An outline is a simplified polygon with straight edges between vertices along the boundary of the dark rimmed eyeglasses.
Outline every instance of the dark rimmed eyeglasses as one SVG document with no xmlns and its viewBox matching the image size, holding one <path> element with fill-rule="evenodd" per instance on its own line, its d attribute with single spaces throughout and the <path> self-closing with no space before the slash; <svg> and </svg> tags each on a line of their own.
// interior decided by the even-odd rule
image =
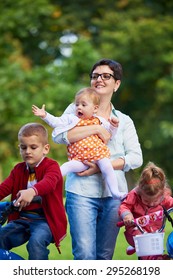
<svg viewBox="0 0 173 280">
<path fill-rule="evenodd" d="M 90 78 L 93 80 L 97 80 L 100 76 L 102 80 L 109 80 L 112 76 L 115 80 L 115 78 L 112 74 L 108 73 L 104 73 L 100 74 L 96 73 L 92 73 L 90 76 Z"/>
</svg>

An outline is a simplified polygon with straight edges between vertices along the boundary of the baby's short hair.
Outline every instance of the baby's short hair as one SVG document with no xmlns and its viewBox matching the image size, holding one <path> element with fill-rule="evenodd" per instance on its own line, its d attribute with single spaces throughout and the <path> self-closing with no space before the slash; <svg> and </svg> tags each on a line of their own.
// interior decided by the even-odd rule
<svg viewBox="0 0 173 280">
<path fill-rule="evenodd" d="M 92 101 L 94 105 L 100 105 L 100 97 L 97 93 L 94 88 L 88 87 L 87 88 L 83 88 L 76 93 L 75 98 L 75 99 L 79 97 L 81 95 L 85 95 L 89 97 Z"/>
<path fill-rule="evenodd" d="M 21 137 L 27 137 L 35 135 L 38 136 L 43 143 L 43 144 L 47 144 L 48 142 L 48 132 L 47 130 L 42 124 L 38 123 L 28 123 L 24 125 L 20 128 L 20 129 L 18 133 L 18 140 Z"/>
</svg>

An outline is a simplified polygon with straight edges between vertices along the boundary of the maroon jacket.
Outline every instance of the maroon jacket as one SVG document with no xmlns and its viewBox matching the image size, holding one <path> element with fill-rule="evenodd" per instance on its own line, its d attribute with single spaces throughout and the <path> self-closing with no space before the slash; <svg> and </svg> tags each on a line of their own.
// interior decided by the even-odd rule
<svg viewBox="0 0 173 280">
<path fill-rule="evenodd" d="M 37 182 L 34 186 L 34 188 L 38 195 L 42 197 L 42 207 L 46 218 L 53 235 L 55 243 L 58 249 L 61 240 L 65 237 L 66 233 L 67 226 L 67 222 L 64 205 L 63 204 L 63 180 L 59 166 L 57 162 L 49 158 L 45 157 L 38 167 L 35 167 L 35 170 Z M 16 165 L 13 169 L 10 174 L 0 185 L 0 200 L 1 200 L 11 194 L 11 200 L 16 199 L 16 195 L 19 190 L 26 189 L 29 175 L 29 171 L 27 167 L 25 162 L 21 162 Z M 9 217 L 9 221 L 19 218 L 19 212 L 14 212 Z"/>
</svg>

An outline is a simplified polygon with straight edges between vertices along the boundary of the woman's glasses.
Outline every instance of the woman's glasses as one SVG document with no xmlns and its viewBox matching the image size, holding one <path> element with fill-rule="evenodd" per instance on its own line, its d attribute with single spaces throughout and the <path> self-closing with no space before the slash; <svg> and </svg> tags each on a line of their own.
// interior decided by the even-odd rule
<svg viewBox="0 0 173 280">
<path fill-rule="evenodd" d="M 100 74 L 96 73 L 92 73 L 90 76 L 90 78 L 93 80 L 97 80 L 100 76 L 102 80 L 109 80 L 112 76 L 115 80 L 115 78 L 112 74 L 108 73 L 104 73 Z"/>
</svg>

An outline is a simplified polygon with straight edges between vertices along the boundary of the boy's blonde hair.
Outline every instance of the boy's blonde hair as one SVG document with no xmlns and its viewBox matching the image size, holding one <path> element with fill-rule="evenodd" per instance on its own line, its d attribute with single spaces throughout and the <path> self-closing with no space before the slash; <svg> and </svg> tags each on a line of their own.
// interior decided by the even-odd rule
<svg viewBox="0 0 173 280">
<path fill-rule="evenodd" d="M 143 193 L 150 196 L 154 196 L 160 193 L 160 194 L 164 193 L 166 187 L 167 189 L 168 187 L 165 174 L 162 168 L 161 168 L 157 166 L 152 162 L 149 162 L 143 170 L 139 180 L 137 189 L 138 193 L 142 195 L 142 193 Z"/>
<path fill-rule="evenodd" d="M 89 88 L 83 88 L 77 92 L 75 96 L 75 101 L 76 99 L 79 95 L 83 95 L 83 96 L 85 95 L 89 97 L 89 99 L 91 99 L 94 105 L 98 105 L 99 107 L 100 101 L 100 97 L 97 93 L 93 88 L 87 87 Z"/>
<path fill-rule="evenodd" d="M 27 137 L 35 135 L 39 137 L 41 142 L 45 145 L 46 144 L 48 143 L 48 132 L 47 130 L 42 124 L 38 123 L 28 123 L 24 125 L 20 128 L 20 129 L 18 133 L 18 140 L 21 137 Z"/>
</svg>

